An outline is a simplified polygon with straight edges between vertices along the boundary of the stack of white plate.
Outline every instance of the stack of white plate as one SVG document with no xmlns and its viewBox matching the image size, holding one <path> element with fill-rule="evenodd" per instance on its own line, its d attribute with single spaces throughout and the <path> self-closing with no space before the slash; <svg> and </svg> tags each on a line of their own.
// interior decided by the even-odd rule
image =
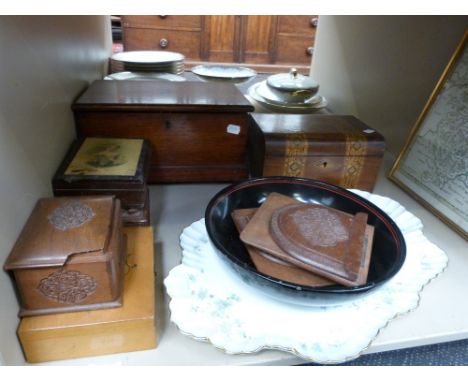
<svg viewBox="0 0 468 382">
<path fill-rule="evenodd" d="M 135 72 L 125 71 L 123 72 L 116 72 L 104 77 L 104 80 L 141 80 L 148 81 L 146 80 L 163 81 L 168 81 L 183 82 L 187 80 L 182 76 L 170 73 L 158 72 Z"/>
<path fill-rule="evenodd" d="M 282 111 L 286 112 L 301 113 L 313 112 L 327 106 L 327 101 L 322 95 L 317 94 L 308 99 L 303 102 L 297 103 L 287 102 L 274 93 L 267 84 L 266 81 L 262 81 L 251 86 L 248 90 L 247 95 L 255 101 L 266 108 L 281 112 Z"/>
<path fill-rule="evenodd" d="M 184 61 L 185 57 L 179 53 L 167 51 L 127 51 L 114 54 L 111 58 L 111 73 L 126 71 L 137 72 L 160 72 L 177 74 L 181 75 L 184 71 Z"/>
</svg>

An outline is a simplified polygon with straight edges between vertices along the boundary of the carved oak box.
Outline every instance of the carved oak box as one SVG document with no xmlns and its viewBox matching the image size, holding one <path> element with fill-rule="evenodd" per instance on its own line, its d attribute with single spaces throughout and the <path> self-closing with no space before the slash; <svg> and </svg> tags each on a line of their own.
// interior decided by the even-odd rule
<svg viewBox="0 0 468 382">
<path fill-rule="evenodd" d="M 218 181 L 235 181 L 247 179 L 248 175 L 246 142 L 249 123 L 248 112 L 254 111 L 253 107 L 233 83 L 212 82 L 111 81 L 99 80 L 92 83 L 72 105 L 78 137 L 99 137 L 144 138 L 150 141 L 152 154 L 148 178 L 149 183 L 207 182 Z"/>
<path fill-rule="evenodd" d="M 123 267 L 125 256 L 125 239 L 123 235 L 120 211 L 120 201 L 112 196 L 95 196 L 91 197 L 69 197 L 43 198 L 38 201 L 4 264 L 4 269 L 10 272 L 14 279 L 20 302 L 20 316 L 27 316 L 117 307 L 122 305 Z"/>
<path fill-rule="evenodd" d="M 123 306 L 116 308 L 38 316 L 24 317 L 20 320 L 17 332 L 26 360 L 31 363 L 52 361 L 150 349 L 156 347 L 158 334 L 157 330 L 159 326 L 156 321 L 155 310 L 160 302 L 155 296 L 153 227 L 147 227 L 125 227 L 124 232 L 127 238 L 127 262 L 130 266 L 125 268 L 125 276 L 123 296 Z"/>
<path fill-rule="evenodd" d="M 74 141 L 52 179 L 52 187 L 55 196 L 106 195 L 115 195 L 121 202 L 123 225 L 150 225 L 147 179 L 151 156 L 149 141 L 142 139 L 103 138 L 95 138 L 82 138 Z"/>
<path fill-rule="evenodd" d="M 320 114 L 272 114 L 252 113 L 248 141 L 248 147 L 250 167 L 250 173 L 251 177 L 268 176 L 288 176 L 309 178 L 323 181 L 346 188 L 355 188 L 369 191 L 373 190 L 383 157 L 385 146 L 384 137 L 374 129 L 352 116 Z"/>
</svg>

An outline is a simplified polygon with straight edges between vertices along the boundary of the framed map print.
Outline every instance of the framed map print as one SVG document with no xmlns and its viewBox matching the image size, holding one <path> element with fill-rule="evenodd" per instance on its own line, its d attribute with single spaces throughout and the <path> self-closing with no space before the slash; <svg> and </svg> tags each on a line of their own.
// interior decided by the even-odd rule
<svg viewBox="0 0 468 382">
<path fill-rule="evenodd" d="M 396 183 L 465 238 L 468 239 L 468 53 L 467 44 L 468 34 L 467 30 L 441 77 L 411 132 L 405 145 L 390 171 L 389 178 Z"/>
</svg>

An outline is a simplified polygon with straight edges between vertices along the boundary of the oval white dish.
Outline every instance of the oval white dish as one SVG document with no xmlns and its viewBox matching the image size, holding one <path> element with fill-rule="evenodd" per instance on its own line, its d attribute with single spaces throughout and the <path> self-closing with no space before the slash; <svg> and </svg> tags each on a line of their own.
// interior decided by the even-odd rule
<svg viewBox="0 0 468 382">
<path fill-rule="evenodd" d="M 122 72 L 118 72 L 110 74 L 104 77 L 104 80 L 144 80 L 167 81 L 183 82 L 187 80 L 182 76 L 170 73 L 158 72 L 136 72 L 124 71 Z"/>
<path fill-rule="evenodd" d="M 389 198 L 356 190 L 352 191 L 371 201 L 392 217 L 402 231 L 407 245 L 407 254 L 405 263 L 397 275 L 372 293 L 350 301 L 335 303 L 326 302 L 322 305 L 316 301 L 313 306 L 281 301 L 269 297 L 243 282 L 239 276 L 220 260 L 207 235 L 203 219 L 195 222 L 184 230 L 181 236 L 182 263 L 171 271 L 164 281 L 168 293 L 171 298 L 170 306 L 171 318 L 181 332 L 195 339 L 206 341 L 230 354 L 252 353 L 265 349 L 275 349 L 290 352 L 306 360 L 324 364 L 344 362 L 358 357 L 372 342 L 383 327 L 395 317 L 409 312 L 418 306 L 421 291 L 426 284 L 444 270 L 448 261 L 447 255 L 422 235 L 422 222 L 397 202 Z"/>
<path fill-rule="evenodd" d="M 145 51 L 127 51 L 116 53 L 111 56 L 111 59 L 117 61 L 121 61 L 125 63 L 148 64 L 153 64 L 170 63 L 181 62 L 185 59 L 184 55 L 176 52 L 166 51 L 153 51 L 147 50 Z"/>
<path fill-rule="evenodd" d="M 244 79 L 256 76 L 257 75 L 256 71 L 246 67 L 233 66 L 225 65 L 199 65 L 192 68 L 191 71 L 196 74 L 200 76 L 213 78 L 226 79 Z"/>
</svg>

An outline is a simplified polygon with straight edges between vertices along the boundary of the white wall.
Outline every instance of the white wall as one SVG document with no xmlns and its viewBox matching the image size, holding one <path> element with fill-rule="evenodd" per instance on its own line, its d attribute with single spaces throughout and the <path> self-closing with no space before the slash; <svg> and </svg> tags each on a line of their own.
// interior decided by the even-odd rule
<svg viewBox="0 0 468 382">
<path fill-rule="evenodd" d="M 70 105 L 77 95 L 92 81 L 103 76 L 107 68 L 107 59 L 111 52 L 111 41 L 110 22 L 108 16 L 1 16 L 0 21 L 0 263 L 3 264 L 21 229 L 38 198 L 51 195 L 50 181 L 68 146 L 75 136 L 73 121 Z M 16 335 L 18 305 L 9 276 L 3 270 L 0 274 L 0 357 L 7 364 L 20 364 L 24 362 Z"/>
<path fill-rule="evenodd" d="M 321 87 L 320 91 L 328 100 L 332 111 L 338 114 L 352 114 L 382 133 L 386 138 L 388 150 L 394 155 L 398 154 L 450 58 L 468 26 L 468 16 L 320 16 L 315 45 L 315 51 L 311 69 L 311 76 L 319 82 Z"/>
</svg>

